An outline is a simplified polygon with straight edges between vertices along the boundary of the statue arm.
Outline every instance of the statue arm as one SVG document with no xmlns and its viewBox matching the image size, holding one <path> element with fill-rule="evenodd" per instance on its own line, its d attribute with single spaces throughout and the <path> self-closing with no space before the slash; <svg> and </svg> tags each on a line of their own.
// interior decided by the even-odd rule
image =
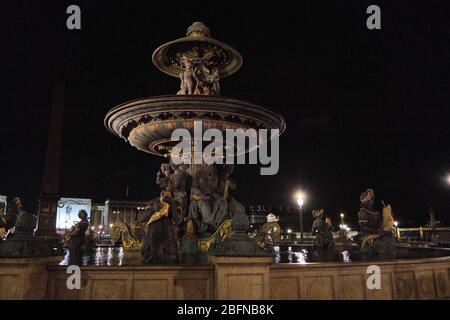
<svg viewBox="0 0 450 320">
<path fill-rule="evenodd" d="M 14 227 L 15 225 L 16 219 L 13 215 L 7 214 L 5 215 L 0 216 L 0 228 L 4 228 L 8 230 Z"/>
<path fill-rule="evenodd" d="M 73 236 L 76 235 L 80 234 L 80 233 L 82 229 L 81 223 L 80 222 L 76 223 L 73 227 L 73 229 L 69 234 Z"/>
</svg>

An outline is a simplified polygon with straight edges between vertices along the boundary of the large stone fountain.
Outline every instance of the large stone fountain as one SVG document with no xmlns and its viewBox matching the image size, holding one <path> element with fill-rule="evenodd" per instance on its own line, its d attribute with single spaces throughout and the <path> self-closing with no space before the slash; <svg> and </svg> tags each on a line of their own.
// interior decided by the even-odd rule
<svg viewBox="0 0 450 320">
<path fill-rule="evenodd" d="M 147 213 L 140 222 L 146 233 L 142 244 L 136 241 L 131 244 L 135 247 L 143 246 L 141 253 L 143 262 L 177 262 L 176 238 L 182 237 L 180 251 L 186 254 L 209 251 L 210 255 L 249 256 L 267 256 L 271 254 L 264 248 L 264 237 L 273 235 L 273 228 L 277 229 L 277 225 L 265 226 L 264 231 L 252 240 L 246 234 L 249 224 L 244 207 L 228 193 L 236 186 L 230 176 L 234 165 L 207 164 L 196 160 L 200 155 L 194 144 L 204 142 L 202 137 L 196 136 L 197 124 L 201 122 L 202 130 L 217 129 L 225 138 L 227 129 L 247 131 L 252 128 L 256 132 L 261 129 L 271 130 L 276 129 L 280 135 L 285 129 L 285 122 L 280 114 L 268 108 L 238 99 L 221 96 L 220 80 L 238 71 L 243 62 L 242 56 L 232 47 L 210 37 L 210 30 L 202 23 L 196 22 L 187 29 L 187 36 L 164 44 L 155 50 L 152 58 L 153 64 L 161 71 L 180 80 L 180 88 L 176 95 L 149 97 L 123 103 L 109 111 L 105 119 L 105 125 L 109 131 L 141 151 L 170 159 L 174 147 L 178 142 L 171 138 L 175 129 L 186 129 L 192 136 L 192 153 L 181 166 L 172 162 L 162 164 L 156 180 L 162 192 L 148 208 Z M 222 139 L 223 149 L 232 148 L 235 156 L 245 154 L 258 148 Z M 170 220 L 166 226 L 164 218 Z"/>
<path fill-rule="evenodd" d="M 267 246 L 267 239 L 274 236 L 275 226 L 266 224 L 255 238 L 247 236 L 248 220 L 242 206 L 228 193 L 233 187 L 230 166 L 199 164 L 177 164 L 164 162 L 156 179 L 162 193 L 150 202 L 137 225 L 122 228 L 124 245 L 138 249 L 142 246 L 144 262 L 171 262 L 173 245 L 181 244 L 180 252 L 207 251 L 211 264 L 116 265 L 87 265 L 81 267 L 81 289 L 69 290 L 67 266 L 57 265 L 57 257 L 41 257 L 0 259 L 0 299 L 69 299 L 74 300 L 159 299 L 230 299 L 234 300 L 325 299 L 450 299 L 450 257 L 446 248 L 428 248 L 428 255 L 418 257 L 415 248 L 404 248 L 411 255 L 407 259 L 318 262 L 274 263 Z M 107 114 L 104 124 L 111 132 L 142 151 L 169 158 L 174 144 L 170 136 L 177 127 L 193 132 L 196 121 L 202 121 L 205 128 L 217 128 L 221 133 L 228 128 L 255 129 L 278 129 L 281 133 L 285 127 L 284 119 L 276 112 L 241 100 L 221 97 L 219 80 L 237 71 L 242 64 L 242 58 L 238 52 L 229 46 L 211 38 L 208 30 L 202 23 L 194 23 L 188 30 L 187 37 L 170 42 L 158 48 L 153 55 L 153 61 L 158 69 L 181 80 L 180 90 L 177 95 L 139 99 L 119 105 Z M 315 213 L 315 228 L 320 236 L 317 246 L 328 247 L 328 225 L 320 211 Z M 379 268 L 379 288 L 367 285 L 374 279 L 376 268 Z M 206 219 L 211 204 L 218 219 Z M 231 144 L 238 154 L 250 151 Z M 364 212 L 368 213 L 373 208 L 366 206 Z M 25 233 L 19 240 L 29 240 Z M 366 194 L 361 199 L 366 203 Z"/>
</svg>

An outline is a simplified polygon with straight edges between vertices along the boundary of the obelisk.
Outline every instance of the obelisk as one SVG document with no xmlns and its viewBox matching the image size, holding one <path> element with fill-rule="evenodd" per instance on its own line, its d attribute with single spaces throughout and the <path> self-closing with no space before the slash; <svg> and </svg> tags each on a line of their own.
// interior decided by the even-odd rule
<svg viewBox="0 0 450 320">
<path fill-rule="evenodd" d="M 57 81 L 54 86 L 52 109 L 50 117 L 48 141 L 42 188 L 40 196 L 38 218 L 37 226 L 34 235 L 37 237 L 50 242 L 57 241 L 61 238 L 57 235 L 56 228 L 57 205 L 60 197 L 59 192 L 60 162 L 61 152 L 62 132 L 64 97 L 64 85 L 63 81 Z"/>
</svg>

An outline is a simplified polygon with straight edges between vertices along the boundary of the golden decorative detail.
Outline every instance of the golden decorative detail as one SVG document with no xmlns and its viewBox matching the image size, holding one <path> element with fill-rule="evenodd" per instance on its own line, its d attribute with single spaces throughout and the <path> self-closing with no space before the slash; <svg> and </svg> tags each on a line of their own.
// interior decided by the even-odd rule
<svg viewBox="0 0 450 320">
<path fill-rule="evenodd" d="M 170 192 L 169 192 L 166 191 L 161 193 L 160 197 L 161 209 L 153 214 L 149 220 L 147 224 L 147 228 L 153 222 L 158 220 L 164 216 L 167 217 L 169 214 L 169 204 L 163 200 L 166 196 L 170 196 Z"/>
<path fill-rule="evenodd" d="M 383 230 L 386 231 L 390 231 L 394 230 L 394 218 L 393 218 L 391 205 L 388 205 L 383 208 Z"/>
<path fill-rule="evenodd" d="M 136 223 L 129 225 L 122 222 L 118 222 L 114 223 L 110 230 L 111 237 L 114 242 L 118 242 L 120 240 L 124 249 L 141 249 L 142 243 L 138 238 L 136 230 L 142 229 L 146 234 L 149 225 L 153 222 L 158 220 L 165 215 L 167 217 L 169 213 L 169 204 L 163 201 L 164 197 L 171 194 L 168 192 L 162 192 L 160 198 L 161 206 L 161 210 L 154 213 L 151 217 L 148 222 Z"/>
<path fill-rule="evenodd" d="M 133 236 L 129 226 L 128 227 L 125 223 L 119 222 L 115 222 L 117 223 L 114 223 L 110 230 L 110 234 L 112 239 L 114 242 L 118 242 L 120 240 L 122 241 L 122 245 L 124 249 L 140 249 L 142 243 Z"/>
<path fill-rule="evenodd" d="M 223 222 L 213 235 L 206 239 L 199 239 L 198 242 L 198 250 L 202 253 L 207 253 L 209 248 L 216 240 L 216 239 L 220 239 L 220 241 L 222 241 L 227 238 L 228 238 L 231 233 L 231 224 L 232 220 L 228 219 Z"/>
<path fill-rule="evenodd" d="M 263 248 L 265 248 L 266 247 L 268 243 L 272 243 L 277 242 L 280 240 L 281 236 L 281 229 L 280 225 L 276 222 L 266 222 L 260 229 L 256 235 L 252 237 L 256 242 L 257 244 Z"/>
<path fill-rule="evenodd" d="M 195 201 L 203 200 L 202 199 L 202 197 L 198 196 L 200 195 L 195 194 L 191 194 L 191 199 Z"/>
<path fill-rule="evenodd" d="M 252 237 L 261 248 L 266 248 L 267 244 L 277 242 L 281 239 L 281 229 L 278 223 L 274 222 L 268 222 L 263 225 L 256 235 Z M 224 221 L 220 227 L 216 231 L 213 235 L 206 239 L 198 239 L 198 250 L 202 253 L 207 253 L 210 246 L 218 240 L 223 241 L 229 237 L 231 233 L 232 229 L 231 228 L 232 221 L 233 220 L 229 219 Z"/>
</svg>

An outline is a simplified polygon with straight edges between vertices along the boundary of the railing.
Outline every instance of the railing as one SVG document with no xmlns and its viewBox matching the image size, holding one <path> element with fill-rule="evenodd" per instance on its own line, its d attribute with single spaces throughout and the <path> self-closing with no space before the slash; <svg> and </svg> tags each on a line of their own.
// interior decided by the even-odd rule
<svg viewBox="0 0 450 320">
<path fill-rule="evenodd" d="M 450 227 L 438 227 L 434 228 L 428 227 L 418 227 L 414 228 L 396 228 L 397 239 L 409 239 L 413 238 L 423 240 L 425 240 L 429 234 L 430 238 L 432 233 L 439 235 L 439 237 L 446 241 L 450 240 Z M 414 234 L 417 236 L 410 236 Z"/>
</svg>

